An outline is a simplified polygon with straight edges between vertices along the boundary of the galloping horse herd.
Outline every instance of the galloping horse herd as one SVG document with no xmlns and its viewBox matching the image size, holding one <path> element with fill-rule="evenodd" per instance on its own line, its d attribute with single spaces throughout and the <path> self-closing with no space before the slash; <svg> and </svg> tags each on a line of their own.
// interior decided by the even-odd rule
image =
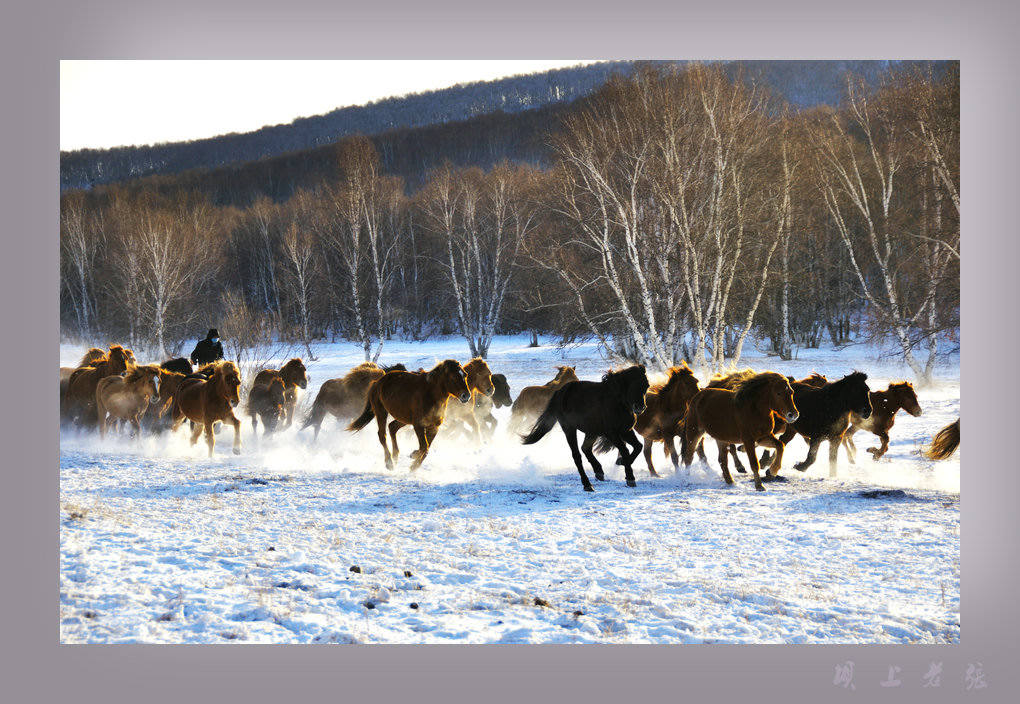
<svg viewBox="0 0 1020 704">
<path fill-rule="evenodd" d="M 831 382 L 819 373 L 798 381 L 773 371 L 755 372 L 748 370 L 715 376 L 703 389 L 686 363 L 669 369 L 667 381 L 650 387 L 644 366 L 636 365 L 606 373 L 599 382 L 579 380 L 573 367 L 560 366 L 555 377 L 544 385 L 523 388 L 514 401 L 505 375 L 492 373 L 484 359 L 476 358 L 464 364 L 447 359 L 429 370 L 408 371 L 401 363 L 388 368 L 366 361 L 343 376 L 323 383 L 300 430 L 313 426 L 316 440 L 327 413 L 349 423 L 347 431 L 359 431 L 375 419 L 387 469 L 392 469 L 399 455 L 397 431 L 412 425 L 420 446 L 410 454 L 412 471 L 420 467 L 442 425 L 445 434 L 466 436 L 478 442 L 491 440 L 498 423 L 491 410 L 511 405 L 510 433 L 526 430 L 522 443 L 536 443 L 559 423 L 586 491 L 594 491 L 583 466 L 582 452 L 600 482 L 606 477 L 595 453 L 616 450 L 629 487 L 636 485 L 632 464 L 642 451 L 651 476 L 658 476 L 651 457 L 655 443 L 661 442 L 676 471 L 681 458 L 689 468 L 695 453 L 707 463 L 702 439 L 707 435 L 716 441 L 723 480 L 732 485 L 729 462 L 731 455 L 737 472 L 746 473 L 737 451 L 745 450 L 757 490 L 780 472 L 786 444 L 798 433 L 810 444 L 807 457 L 793 466 L 802 472 L 812 465 L 823 439 L 829 442 L 830 476 L 835 476 L 838 448 L 845 445 L 850 463 L 855 463 L 854 434 L 862 430 L 878 435 L 881 446 L 867 449 L 876 460 L 886 453 L 896 413 L 901 409 L 917 417 L 922 411 L 910 382 L 891 383 L 885 391 L 871 391 L 861 371 Z M 210 457 L 215 449 L 214 426 L 220 422 L 234 426 L 233 453 L 240 454 L 241 421 L 233 412 L 240 404 L 241 373 L 233 361 L 218 361 L 193 369 L 188 359 L 178 358 L 158 364 L 137 365 L 133 351 L 113 344 L 106 350 L 90 348 L 76 368 L 60 367 L 60 421 L 98 430 L 103 437 L 111 424 L 130 423 L 135 433 L 173 431 L 189 420 L 193 446 L 204 432 Z M 292 425 L 300 389 L 307 389 L 308 373 L 301 359 L 295 357 L 278 369 L 263 369 L 254 377 L 244 409 L 255 433 L 260 419 L 267 434 Z M 960 442 L 958 420 L 941 430 L 924 456 L 939 460 L 952 454 Z M 758 445 L 775 451 L 757 457 Z M 577 433 L 585 435 L 579 447 Z"/>
</svg>

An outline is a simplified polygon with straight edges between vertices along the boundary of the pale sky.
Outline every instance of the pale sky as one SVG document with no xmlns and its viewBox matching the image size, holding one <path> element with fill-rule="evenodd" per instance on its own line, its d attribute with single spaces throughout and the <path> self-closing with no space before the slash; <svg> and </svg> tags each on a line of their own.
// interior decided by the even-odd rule
<svg viewBox="0 0 1020 704">
<path fill-rule="evenodd" d="M 208 61 L 89 61 L 60 61 L 60 149 L 67 150 L 172 142 L 254 130 L 264 126 L 289 122 L 295 118 L 322 114 L 339 107 L 363 104 L 380 98 L 447 87 L 460 83 L 542 71 L 558 67 L 594 63 L 590 60 L 534 60 Z"/>
</svg>

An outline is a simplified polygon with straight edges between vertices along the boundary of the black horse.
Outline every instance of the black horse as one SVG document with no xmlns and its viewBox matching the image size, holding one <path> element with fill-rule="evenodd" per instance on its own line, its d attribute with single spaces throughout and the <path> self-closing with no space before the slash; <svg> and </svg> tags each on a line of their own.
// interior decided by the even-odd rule
<svg viewBox="0 0 1020 704">
<path fill-rule="evenodd" d="M 531 431 L 522 440 L 523 444 L 532 444 L 543 438 L 558 422 L 565 435 L 585 491 L 594 491 L 582 464 L 581 449 L 588 459 L 598 480 L 605 481 L 604 473 L 593 451 L 593 445 L 602 438 L 620 453 L 618 463 L 624 466 L 627 486 L 637 486 L 631 464 L 641 451 L 642 445 L 633 430 L 636 416 L 645 409 L 644 396 L 649 387 L 644 365 L 635 365 L 620 371 L 605 373 L 601 382 L 579 381 L 568 382 L 555 391 Z M 584 441 L 579 451 L 577 439 L 577 431 L 584 433 Z M 628 451 L 627 444 L 633 448 L 633 452 Z"/>
<path fill-rule="evenodd" d="M 191 363 L 187 358 L 180 357 L 165 361 L 160 365 L 163 369 L 188 375 L 192 374 L 194 370 Z"/>
<path fill-rule="evenodd" d="M 791 384 L 794 392 L 794 402 L 800 414 L 798 420 L 787 427 L 779 439 L 786 444 L 798 433 L 806 438 L 809 444 L 808 456 L 801 462 L 794 465 L 797 470 L 806 471 L 815 461 L 820 443 L 826 439 L 829 443 L 830 477 L 835 477 L 837 452 L 844 433 L 849 426 L 849 415 L 851 411 L 866 419 L 872 414 L 869 388 L 866 383 L 867 374 L 856 371 L 839 380 L 817 387 L 797 382 Z"/>
</svg>

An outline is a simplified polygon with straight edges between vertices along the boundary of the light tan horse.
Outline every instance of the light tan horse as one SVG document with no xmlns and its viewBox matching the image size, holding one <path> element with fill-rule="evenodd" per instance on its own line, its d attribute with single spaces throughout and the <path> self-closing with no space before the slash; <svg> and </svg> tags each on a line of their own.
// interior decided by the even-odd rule
<svg viewBox="0 0 1020 704">
<path fill-rule="evenodd" d="M 124 420 L 130 422 L 138 438 L 141 430 L 139 421 L 151 404 L 158 403 L 160 370 L 156 365 L 136 366 L 122 375 L 107 376 L 98 382 L 96 390 L 96 403 L 98 424 L 101 437 L 105 437 L 109 415 L 113 420 Z"/>
<path fill-rule="evenodd" d="M 564 384 L 578 379 L 573 366 L 559 366 L 556 376 L 544 385 L 523 387 L 511 407 L 511 416 L 508 426 L 509 432 L 515 433 L 524 428 L 530 428 L 545 409 L 553 393 Z"/>
<path fill-rule="evenodd" d="M 356 366 L 341 378 L 331 379 L 322 383 L 316 395 L 310 413 L 299 430 L 302 430 L 310 426 L 314 427 L 314 440 L 318 437 L 323 421 L 328 413 L 338 419 L 354 419 L 365 406 L 368 389 L 371 383 L 383 376 L 388 371 L 407 371 L 403 364 L 398 364 L 388 367 L 382 367 L 372 362 L 366 361 Z"/>
<path fill-rule="evenodd" d="M 95 393 L 99 381 L 107 376 L 118 375 L 134 366 L 134 353 L 118 345 L 111 345 L 108 358 L 91 366 L 80 367 L 73 372 L 69 378 L 66 393 L 66 401 L 69 415 L 78 415 L 81 424 L 90 425 L 96 421 Z"/>
<path fill-rule="evenodd" d="M 240 434 L 240 420 L 234 415 L 233 408 L 239 404 L 240 374 L 236 365 L 228 360 L 213 363 L 213 373 L 208 380 L 197 377 L 186 377 L 181 383 L 173 398 L 172 409 L 173 426 L 172 430 L 176 431 L 185 420 L 191 420 L 194 424 L 190 444 L 195 444 L 204 430 L 210 458 L 213 456 L 215 441 L 213 426 L 216 421 L 228 422 L 234 426 L 233 454 L 240 454 L 241 445 Z"/>
<path fill-rule="evenodd" d="M 268 387 L 274 377 L 280 378 L 285 388 L 285 402 L 284 407 L 286 420 L 284 428 L 290 427 L 293 421 L 293 415 L 298 401 L 298 388 L 306 389 L 309 381 L 309 377 L 305 366 L 300 358 L 291 358 L 280 370 L 266 369 L 258 372 L 253 381 L 253 386 L 263 386 Z"/>
<path fill-rule="evenodd" d="M 480 443 L 482 439 L 479 424 L 475 408 L 481 398 L 490 398 L 495 390 L 491 371 L 484 359 L 477 357 L 462 366 L 466 376 L 466 382 L 471 395 L 471 400 L 465 404 L 455 404 L 448 406 L 447 415 L 447 423 L 455 423 L 458 428 L 461 423 L 467 426 L 469 434 L 476 443 Z"/>
<path fill-rule="evenodd" d="M 427 372 L 390 371 L 371 384 L 363 413 L 348 426 L 348 431 L 360 431 L 374 418 L 377 422 L 379 443 L 383 446 L 386 466 L 392 470 L 394 459 L 400 455 L 396 439 L 396 432 L 405 425 L 413 426 L 419 441 L 419 449 L 412 453 L 412 471 L 418 468 L 424 460 L 435 436 L 445 417 L 448 399 L 453 396 L 465 405 L 471 398 L 463 368 L 456 360 L 445 360 Z M 393 445 L 392 458 L 386 440 L 386 419 L 389 414 L 395 419 L 388 426 Z"/>
</svg>

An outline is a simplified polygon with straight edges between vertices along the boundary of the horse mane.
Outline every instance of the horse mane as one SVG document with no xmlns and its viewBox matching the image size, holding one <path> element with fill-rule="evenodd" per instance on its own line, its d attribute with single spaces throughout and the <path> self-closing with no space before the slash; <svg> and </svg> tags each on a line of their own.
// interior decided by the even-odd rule
<svg viewBox="0 0 1020 704">
<path fill-rule="evenodd" d="M 607 371 L 602 377 L 602 383 L 613 384 L 617 384 L 624 381 L 625 377 L 634 375 L 639 372 L 644 373 L 645 369 L 643 365 L 633 365 L 623 369 Z"/>
<path fill-rule="evenodd" d="M 867 379 L 867 374 L 858 370 L 854 370 L 853 372 L 834 382 L 830 382 L 827 386 L 829 388 L 839 387 L 840 389 L 846 386 L 855 383 L 865 383 Z"/>
<path fill-rule="evenodd" d="M 470 374 L 476 371 L 481 371 L 483 368 L 488 369 L 488 365 L 484 359 L 480 357 L 475 357 L 462 366 L 466 373 Z"/>
<path fill-rule="evenodd" d="M 735 394 L 735 401 L 738 405 L 742 405 L 758 395 L 764 387 L 778 379 L 785 383 L 789 383 L 787 379 L 782 375 L 776 372 L 766 371 L 751 376 L 742 380 L 734 390 Z"/>
<path fill-rule="evenodd" d="M 285 370 L 299 366 L 304 366 L 302 360 L 299 358 L 292 358 L 281 367 L 280 371 L 282 374 Z"/>
<path fill-rule="evenodd" d="M 456 360 L 448 359 L 438 363 L 431 369 L 426 372 L 426 375 L 430 381 L 434 381 L 438 376 L 446 370 L 454 368 L 453 365 L 460 366 Z"/>
<path fill-rule="evenodd" d="M 711 378 L 705 388 L 723 388 L 733 390 L 742 383 L 754 377 L 755 373 L 750 367 L 745 369 L 725 374 L 717 373 Z"/>
<path fill-rule="evenodd" d="M 94 347 L 87 350 L 87 351 L 78 364 L 77 367 L 93 366 L 99 363 L 107 361 L 108 357 L 106 352 L 99 348 Z"/>
<path fill-rule="evenodd" d="M 648 390 L 665 395 L 673 391 L 678 384 L 685 378 L 694 378 L 693 372 L 684 361 L 678 366 L 671 367 L 667 370 L 668 378 L 666 382 L 658 384 Z"/>
<path fill-rule="evenodd" d="M 136 382 L 142 379 L 147 374 L 160 377 L 162 371 L 158 365 L 138 365 L 129 369 L 124 376 L 125 382 Z"/>
</svg>

